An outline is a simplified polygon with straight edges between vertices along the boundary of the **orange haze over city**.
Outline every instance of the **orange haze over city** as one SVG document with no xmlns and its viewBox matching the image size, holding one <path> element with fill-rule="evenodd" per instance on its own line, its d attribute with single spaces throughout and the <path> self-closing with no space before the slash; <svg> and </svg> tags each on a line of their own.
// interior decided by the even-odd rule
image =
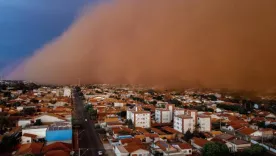
<svg viewBox="0 0 276 156">
<path fill-rule="evenodd" d="M 160 85 L 166 87 L 197 87 L 243 89 L 255 89 L 259 90 L 276 88 L 276 0 L 263 1 L 257 0 L 214 0 L 210 1 L 200 0 L 116 0 L 101 3 L 87 8 L 63 34 L 37 51 L 33 56 L 29 58 L 16 70 L 9 77 L 15 79 L 23 79 L 46 84 L 76 84 L 79 77 L 82 83 L 106 83 L 117 84 L 122 83 Z"/>
</svg>

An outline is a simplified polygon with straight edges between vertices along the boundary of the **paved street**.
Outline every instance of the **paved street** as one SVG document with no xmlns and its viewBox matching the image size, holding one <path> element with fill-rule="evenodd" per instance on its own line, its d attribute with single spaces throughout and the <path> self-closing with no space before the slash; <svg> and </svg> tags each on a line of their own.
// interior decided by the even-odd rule
<svg viewBox="0 0 276 156">
<path fill-rule="evenodd" d="M 89 120 L 89 118 L 88 114 L 85 110 L 83 101 L 81 99 L 76 92 L 73 93 L 74 99 L 75 108 L 77 118 L 80 119 L 81 127 L 79 131 L 79 142 L 78 140 L 80 151 L 80 155 L 87 156 L 98 156 L 98 151 L 104 151 L 104 148 L 102 143 L 95 129 L 93 121 Z M 87 119 L 87 121 L 84 120 Z"/>
</svg>

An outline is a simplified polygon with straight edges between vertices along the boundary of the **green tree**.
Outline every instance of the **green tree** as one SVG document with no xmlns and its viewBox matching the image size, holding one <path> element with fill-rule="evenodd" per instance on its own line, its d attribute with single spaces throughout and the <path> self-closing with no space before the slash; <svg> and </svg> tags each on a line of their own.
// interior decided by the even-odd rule
<svg viewBox="0 0 276 156">
<path fill-rule="evenodd" d="M 94 110 L 92 106 L 91 108 L 89 108 L 88 112 L 93 119 L 96 119 L 97 117 L 97 110 Z"/>
<path fill-rule="evenodd" d="M 258 156 L 263 155 L 266 151 L 267 150 L 263 147 L 257 144 L 252 145 L 250 148 L 245 149 L 242 153 L 242 155 L 247 156 Z"/>
<path fill-rule="evenodd" d="M 127 117 L 126 116 L 126 111 L 122 111 L 118 113 L 117 114 L 117 115 L 123 118 Z"/>
<path fill-rule="evenodd" d="M 36 112 L 35 108 L 24 108 L 23 111 L 24 114 L 27 115 L 32 115 L 30 116 L 34 115 L 35 111 Z"/>
<path fill-rule="evenodd" d="M 43 124 L 42 123 L 41 119 L 37 119 L 35 123 L 34 124 L 35 126 L 39 126 Z"/>
<path fill-rule="evenodd" d="M 6 101 L 2 100 L 0 100 L 0 105 L 6 105 Z"/>
<path fill-rule="evenodd" d="M 7 117 L 0 117 L 0 130 L 4 131 L 2 130 L 6 129 L 6 127 L 12 126 L 13 123 L 9 120 L 8 119 Z"/>
<path fill-rule="evenodd" d="M 134 128 L 134 124 L 133 124 L 132 120 L 128 120 L 128 127 L 132 129 Z"/>
<path fill-rule="evenodd" d="M 214 112 L 214 109 L 210 108 L 206 108 L 208 109 L 206 111 L 210 112 Z"/>
<path fill-rule="evenodd" d="M 257 124 L 259 128 L 265 128 L 266 127 L 265 122 L 266 121 L 261 121 L 263 122 L 258 122 Z"/>
<path fill-rule="evenodd" d="M 185 134 L 184 137 L 184 139 L 186 142 L 190 141 L 191 138 L 192 140 L 193 136 L 193 135 L 189 129 Z"/>
<path fill-rule="evenodd" d="M 203 150 L 203 156 L 217 156 L 228 155 L 229 153 L 229 151 L 226 145 L 224 144 L 219 143 L 215 143 L 211 142 L 212 143 L 208 143 L 204 145 Z"/>
<path fill-rule="evenodd" d="M 122 130 L 117 133 L 120 135 L 130 135 L 130 133 L 126 131 Z"/>
<path fill-rule="evenodd" d="M 0 153 L 3 152 L 9 152 L 13 150 L 15 146 L 19 144 L 20 140 L 19 138 L 14 136 L 15 135 L 7 136 L 5 135 L 2 139 L 2 141 L 0 145 Z"/>
</svg>

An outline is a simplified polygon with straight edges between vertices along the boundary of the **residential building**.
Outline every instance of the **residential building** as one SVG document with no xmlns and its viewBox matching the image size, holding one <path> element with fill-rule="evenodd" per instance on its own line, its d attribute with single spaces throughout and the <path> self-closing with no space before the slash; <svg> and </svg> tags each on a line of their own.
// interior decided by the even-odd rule
<svg viewBox="0 0 276 156">
<path fill-rule="evenodd" d="M 187 115 L 191 116 L 193 118 L 193 122 L 194 126 L 197 125 L 197 118 L 198 114 L 197 110 L 188 110 L 186 111 Z"/>
<path fill-rule="evenodd" d="M 186 133 L 189 129 L 192 133 L 194 130 L 194 121 L 192 117 L 191 116 L 183 115 L 178 115 L 174 117 L 174 129 L 182 133 Z"/>
<path fill-rule="evenodd" d="M 249 141 L 250 141 L 251 137 L 251 133 L 252 134 L 257 131 L 251 128 L 245 127 L 242 128 L 238 129 L 237 132 L 244 140 Z"/>
<path fill-rule="evenodd" d="M 116 155 L 117 156 L 150 156 L 150 152 L 144 147 L 142 146 L 144 145 L 136 145 L 130 144 L 132 145 L 121 146 L 123 145 L 115 146 L 115 150 L 114 151 Z"/>
<path fill-rule="evenodd" d="M 176 104 L 166 104 L 166 109 L 168 109 L 170 113 L 170 119 L 172 120 L 174 115 L 175 105 Z"/>
<path fill-rule="evenodd" d="M 273 135 L 275 130 L 268 128 L 264 128 L 266 129 L 261 129 L 254 132 L 250 134 L 251 139 L 256 140 L 269 139 L 273 138 Z"/>
<path fill-rule="evenodd" d="M 172 120 L 171 115 L 171 111 L 168 109 L 157 108 L 156 110 L 155 108 L 155 121 L 158 123 L 170 123 Z"/>
<path fill-rule="evenodd" d="M 71 90 L 71 89 L 67 87 L 65 87 L 64 90 L 64 95 L 62 96 L 67 97 L 71 97 L 71 93 L 72 95 Z"/>
<path fill-rule="evenodd" d="M 173 155 L 180 154 L 180 153 L 177 149 L 177 148 L 171 145 L 167 142 L 163 141 L 157 141 L 154 146 L 155 150 L 163 153 L 164 156 Z"/>
<path fill-rule="evenodd" d="M 181 151 L 181 154 L 184 156 L 188 155 L 192 155 L 192 146 L 190 144 L 186 143 L 177 143 L 179 144 L 171 145 Z"/>
<path fill-rule="evenodd" d="M 145 111 L 140 107 L 142 106 L 138 106 L 134 107 L 134 109 L 130 110 L 127 111 L 127 119 L 130 119 L 134 125 L 135 127 L 150 128 L 151 126 L 151 113 L 149 111 Z"/>
<path fill-rule="evenodd" d="M 211 117 L 209 116 L 199 115 L 197 119 L 197 122 L 199 126 L 199 130 L 203 132 L 211 132 Z"/>
<path fill-rule="evenodd" d="M 251 143 L 243 140 L 241 140 L 234 139 L 226 143 L 227 147 L 229 148 L 230 152 L 235 152 L 242 151 L 244 149 L 251 147 Z"/>
<path fill-rule="evenodd" d="M 191 139 L 191 145 L 195 148 L 200 151 L 202 150 L 205 144 L 209 143 L 209 141 L 205 139 L 193 137 L 195 138 Z"/>
</svg>

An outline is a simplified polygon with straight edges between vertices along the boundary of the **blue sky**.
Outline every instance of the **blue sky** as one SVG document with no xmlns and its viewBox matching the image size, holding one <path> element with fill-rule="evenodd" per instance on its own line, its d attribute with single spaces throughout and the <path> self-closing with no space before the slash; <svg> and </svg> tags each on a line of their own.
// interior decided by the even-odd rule
<svg viewBox="0 0 276 156">
<path fill-rule="evenodd" d="M 61 34 L 65 30 L 66 30 L 84 6 L 92 0 L 0 0 L 0 70 L 9 66 L 14 65 L 31 55 L 34 51 Z"/>
</svg>

